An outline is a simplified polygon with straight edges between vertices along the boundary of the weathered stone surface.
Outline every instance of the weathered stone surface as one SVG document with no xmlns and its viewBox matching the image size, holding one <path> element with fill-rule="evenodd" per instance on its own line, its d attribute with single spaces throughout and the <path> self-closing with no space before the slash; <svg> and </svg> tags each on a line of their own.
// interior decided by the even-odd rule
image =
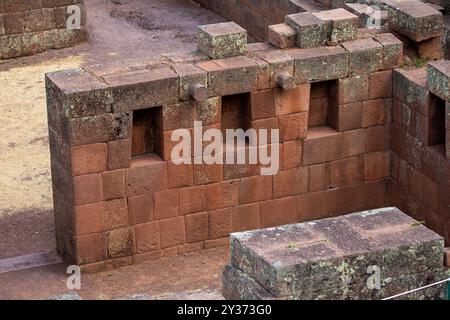
<svg viewBox="0 0 450 320">
<path fill-rule="evenodd" d="M 285 48 L 292 47 L 296 45 L 296 41 L 297 33 L 295 29 L 288 25 L 284 23 L 280 24 L 274 25 L 269 26 L 268 31 L 268 42 L 276 47 L 281 48 Z"/>
<path fill-rule="evenodd" d="M 312 14 L 308 12 L 304 13 L 300 13 L 286 16 L 285 20 L 287 24 L 296 30 L 297 34 L 296 45 L 301 48 L 309 48 L 322 46 L 326 44 L 328 39 L 327 37 L 326 28 L 325 22 L 320 19 Z"/>
<path fill-rule="evenodd" d="M 231 239 L 231 266 L 226 269 L 223 277 L 229 281 L 225 288 L 225 297 L 242 294 L 257 299 L 261 296 L 266 297 L 264 289 L 276 298 L 299 299 L 360 299 L 381 298 L 414 288 L 419 283 L 431 283 L 430 278 L 445 278 L 442 272 L 443 266 L 444 243 L 442 238 L 396 208 L 385 208 L 352 214 L 345 216 L 261 230 L 232 234 Z M 372 272 L 367 271 L 369 267 L 381 270 L 381 290 L 372 290 L 367 287 L 367 281 Z M 437 291 L 432 296 L 439 295 Z M 255 281 L 261 286 L 256 286 Z"/>
<path fill-rule="evenodd" d="M 104 77 L 105 81 L 111 86 L 112 93 L 114 101 L 114 111 L 129 111 L 175 103 L 178 101 L 179 87 L 179 77 L 174 71 L 167 67 L 158 68 L 147 70 L 147 69 L 132 71 L 125 73 L 108 75 Z"/>
<path fill-rule="evenodd" d="M 247 31 L 235 23 L 233 22 L 228 22 L 222 23 L 200 26 L 199 25 L 198 40 L 198 50 L 213 59 L 220 59 L 242 55 L 246 53 L 247 37 Z"/>
<path fill-rule="evenodd" d="M 131 112 L 120 112 L 116 113 L 109 113 L 96 116 L 75 118 L 69 121 L 69 136 L 68 143 L 73 146 L 102 142 L 125 139 L 131 137 L 132 123 L 132 117 Z"/>
<path fill-rule="evenodd" d="M 342 45 L 348 51 L 350 55 L 349 60 L 349 74 L 357 74 L 374 72 L 382 69 L 383 57 L 383 46 L 375 40 L 368 38 L 364 39 L 360 39 L 341 43 Z"/>
<path fill-rule="evenodd" d="M 271 51 L 267 52 L 261 52 L 256 55 L 269 64 L 269 82 L 271 87 L 276 87 L 278 84 L 277 77 L 282 74 L 293 75 L 294 73 L 294 59 L 289 55 L 281 51 Z"/>
<path fill-rule="evenodd" d="M 0 59 L 8 59 L 16 57 L 22 55 L 22 37 L 19 35 L 9 35 L 7 36 L 1 36 L 0 39 Z"/>
<path fill-rule="evenodd" d="M 344 49 L 338 46 L 333 47 L 324 47 L 305 49 L 295 49 L 287 50 L 286 53 L 293 57 L 295 61 L 294 74 L 297 80 L 297 83 L 324 81 L 344 78 L 348 75 L 349 53 Z"/>
<path fill-rule="evenodd" d="M 384 0 L 389 14 L 388 22 L 390 28 L 404 35 L 417 42 L 442 35 L 443 29 L 443 17 L 441 13 L 432 7 L 418 0 L 410 0 L 406 1 L 398 0 Z"/>
<path fill-rule="evenodd" d="M 380 43 L 383 47 L 383 69 L 392 69 L 400 66 L 403 61 L 403 42 L 398 39 L 393 35 L 389 33 L 385 33 L 383 34 L 379 34 L 373 39 Z"/>
<path fill-rule="evenodd" d="M 48 73 L 46 76 L 48 81 L 52 82 L 54 86 L 60 90 L 62 95 L 62 107 L 64 112 L 71 118 L 90 116 L 98 115 L 111 112 L 113 100 L 111 91 L 106 84 L 82 69 L 75 69 L 71 70 Z"/>
<path fill-rule="evenodd" d="M 228 300 L 271 300 L 275 298 L 257 283 L 256 281 L 238 269 L 230 265 L 226 265 L 224 269 L 222 279 L 222 295 Z"/>
<path fill-rule="evenodd" d="M 309 294 L 304 294 L 300 296 L 296 294 L 284 297 L 275 297 L 268 292 L 256 281 L 240 270 L 228 264 L 224 269 L 222 294 L 228 300 L 330 300 L 365 300 L 369 299 L 374 300 L 393 296 L 400 293 L 446 279 L 450 274 L 448 269 L 441 268 L 424 272 L 419 274 L 409 274 L 400 276 L 396 278 L 388 278 L 382 279 L 379 290 L 369 290 L 365 281 L 368 275 L 365 277 L 363 282 L 353 284 L 343 287 L 336 287 Z M 396 298 L 399 300 L 444 300 L 444 284 L 441 285 L 433 286 L 427 289 Z"/>
<path fill-rule="evenodd" d="M 179 95 L 180 99 L 184 101 L 188 101 L 192 96 L 192 88 L 196 86 L 203 86 L 205 89 L 207 86 L 207 73 L 191 64 L 178 64 L 173 67 L 175 72 L 179 75 L 180 87 L 180 91 Z"/>
<path fill-rule="evenodd" d="M 248 92 L 255 91 L 258 85 L 258 73 L 260 69 L 260 65 L 255 61 L 245 56 L 241 57 L 236 57 L 204 62 L 200 62 L 197 66 L 202 69 L 208 72 L 208 87 L 210 90 L 210 97 L 229 95 Z"/>
<path fill-rule="evenodd" d="M 430 94 L 426 86 L 427 80 L 427 72 L 423 69 L 411 70 L 397 69 L 393 71 L 393 96 L 409 106 L 414 106 L 415 109 L 424 115 L 429 116 Z"/>
<path fill-rule="evenodd" d="M 428 87 L 430 91 L 442 99 L 450 102 L 450 61 L 446 60 L 439 60 L 441 61 L 430 62 L 427 67 L 428 79 Z"/>
<path fill-rule="evenodd" d="M 355 15 L 342 8 L 330 10 L 313 13 L 313 15 L 323 21 L 326 26 L 328 40 L 332 43 L 334 43 L 356 39 L 357 33 L 357 29 L 359 22 L 358 16 Z"/>
</svg>

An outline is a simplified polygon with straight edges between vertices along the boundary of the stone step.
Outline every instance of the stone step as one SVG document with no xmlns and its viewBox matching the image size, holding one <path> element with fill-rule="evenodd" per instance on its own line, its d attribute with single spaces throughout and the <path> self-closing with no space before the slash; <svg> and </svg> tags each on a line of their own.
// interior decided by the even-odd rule
<svg viewBox="0 0 450 320">
<path fill-rule="evenodd" d="M 322 297 L 343 299 L 350 298 L 369 299 L 373 297 L 380 298 L 411 289 L 432 279 L 442 279 L 448 271 L 444 268 L 444 239 L 396 208 L 391 207 L 357 213 L 344 216 L 273 228 L 232 234 L 231 239 L 231 266 L 225 270 L 223 285 L 225 298 L 236 297 L 237 292 L 246 292 L 241 280 L 252 286 L 256 283 L 262 288 L 253 288 L 264 298 L 266 292 L 276 299 L 318 299 Z M 378 269 L 381 275 L 380 281 L 383 290 L 374 291 L 367 288 L 367 278 Z"/>
</svg>

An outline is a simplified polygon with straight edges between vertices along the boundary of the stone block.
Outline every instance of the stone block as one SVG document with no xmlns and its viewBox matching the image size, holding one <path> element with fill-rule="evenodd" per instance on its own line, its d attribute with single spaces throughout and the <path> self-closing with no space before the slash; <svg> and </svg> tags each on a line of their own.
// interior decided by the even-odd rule
<svg viewBox="0 0 450 320">
<path fill-rule="evenodd" d="M 431 92 L 439 97 L 444 100 L 448 102 L 450 101 L 450 61 L 444 60 L 439 60 L 441 61 L 430 62 L 427 67 L 428 81 L 428 87 Z"/>
<path fill-rule="evenodd" d="M 233 230 L 239 232 L 243 231 L 254 230 L 260 228 L 260 207 L 259 203 L 244 205 L 235 207 L 233 214 Z"/>
<path fill-rule="evenodd" d="M 287 15 L 285 20 L 288 25 L 295 29 L 297 34 L 296 43 L 297 47 L 304 48 L 308 48 L 317 47 L 321 46 L 326 45 L 328 39 L 325 27 L 326 27 L 325 23 L 322 20 L 310 13 L 306 12 L 307 13 L 300 13 L 289 15 Z"/>
<path fill-rule="evenodd" d="M 223 23 L 199 26 L 198 37 L 198 50 L 213 59 L 220 59 L 242 55 L 246 53 L 247 39 L 247 31 L 235 23 L 233 22 L 227 22 Z"/>
<path fill-rule="evenodd" d="M 167 67 L 160 67 L 162 68 L 140 70 L 123 73 L 104 76 L 104 78 L 111 87 L 112 94 L 114 101 L 114 110 L 121 111 L 129 111 L 175 103 L 178 101 L 179 89 L 179 77 L 174 71 Z"/>
<path fill-rule="evenodd" d="M 282 23 L 280 24 L 272 25 L 268 27 L 268 42 L 278 48 L 282 49 L 295 46 L 296 44 L 297 33 L 296 30 L 287 24 Z"/>
<path fill-rule="evenodd" d="M 70 118 L 74 118 L 100 115 L 106 113 L 110 113 L 112 110 L 113 100 L 112 93 L 107 84 L 92 75 L 83 69 L 78 68 L 70 70 L 54 72 L 46 74 L 47 88 L 51 85 L 60 96 L 62 109 L 68 114 Z"/>
<path fill-rule="evenodd" d="M 315 128 L 311 128 L 308 130 L 307 137 L 304 141 L 303 160 L 303 164 L 306 165 L 317 164 L 339 159 L 341 156 L 342 135 L 336 131 L 331 128 L 327 127 L 317 127 Z M 322 150 L 322 152 L 315 152 L 315 150 Z"/>
<path fill-rule="evenodd" d="M 419 56 L 421 59 L 430 60 L 439 60 L 444 58 L 443 45 L 443 41 L 441 36 L 437 37 L 436 37 L 425 40 L 421 42 L 417 43 L 417 47 Z"/>
<path fill-rule="evenodd" d="M 336 130 L 341 132 L 356 129 L 361 128 L 362 120 L 362 105 L 360 102 L 351 103 L 342 105 L 332 105 L 331 109 L 332 111 L 330 116 L 329 114 L 329 124 Z"/>
<path fill-rule="evenodd" d="M 379 34 L 375 36 L 375 40 L 382 44 L 383 48 L 383 69 L 393 69 L 398 67 L 402 64 L 403 60 L 403 42 L 401 41 L 393 35 L 389 33 L 385 33 L 383 34 Z"/>
<path fill-rule="evenodd" d="M 294 70 L 294 59 L 289 55 L 281 51 L 272 51 L 268 52 L 262 52 L 257 55 L 268 64 L 269 68 L 269 85 L 272 87 L 281 87 L 284 89 L 291 90 L 295 87 L 296 83 L 294 76 L 293 78 Z M 280 81 L 280 77 L 285 77 L 285 79 L 282 81 Z M 287 86 L 283 88 L 283 84 L 287 84 Z M 292 83 L 288 83 L 290 79 Z"/>
<path fill-rule="evenodd" d="M 342 43 L 342 45 L 349 53 L 349 74 L 360 74 L 374 72 L 382 69 L 383 50 L 383 46 L 375 40 L 368 38 L 364 39 L 360 39 L 346 42 Z"/>
<path fill-rule="evenodd" d="M 208 97 L 207 80 L 207 73 L 191 64 L 178 64 L 173 66 L 174 71 L 179 75 L 180 89 L 179 96 L 181 100 L 186 101 L 191 99 L 203 101 Z M 196 93 L 195 88 L 202 88 L 202 94 Z"/>
<path fill-rule="evenodd" d="M 414 110 L 416 110 L 426 116 L 430 116 L 430 97 L 429 90 L 427 87 L 427 71 L 424 69 L 411 70 L 397 69 L 393 71 L 393 96 Z"/>
<path fill-rule="evenodd" d="M 115 113 L 102 114 L 97 116 L 76 118 L 69 121 L 69 133 L 68 142 L 71 146 L 75 146 L 109 141 L 126 139 L 131 137 L 132 123 L 132 115 L 128 112 L 121 112 Z"/>
<path fill-rule="evenodd" d="M 342 104 L 347 104 L 351 103 L 364 101 L 368 99 L 369 93 L 369 76 L 365 74 L 361 75 L 355 75 L 347 78 L 339 79 L 337 86 L 337 103 Z"/>
<path fill-rule="evenodd" d="M 359 17 L 341 8 L 337 9 L 329 10 L 312 13 L 314 16 L 322 20 L 326 26 L 328 40 L 332 43 L 337 43 L 343 41 L 347 41 L 356 39 L 357 35 L 357 30 L 359 22 Z"/>
<path fill-rule="evenodd" d="M 304 49 L 294 49 L 285 51 L 295 59 L 294 76 L 296 77 L 297 83 L 314 82 L 332 80 L 344 78 L 348 75 L 349 69 L 349 53 L 341 47 L 336 46 L 334 47 L 324 47 Z"/>
<path fill-rule="evenodd" d="M 238 269 L 230 265 L 226 265 L 224 269 L 222 277 L 223 286 L 222 291 L 222 295 L 228 300 L 272 300 L 275 298 L 263 288 L 253 279 Z"/>
<path fill-rule="evenodd" d="M 53 29 L 56 27 L 54 18 L 54 14 L 53 9 L 42 9 L 29 11 L 25 12 L 24 19 L 24 32 L 35 32 L 49 30 Z"/>
<path fill-rule="evenodd" d="M 260 69 L 260 65 L 255 61 L 245 56 L 211 61 L 201 62 L 196 66 L 208 72 L 208 85 L 211 97 L 230 95 L 255 91 L 258 87 L 258 77 Z"/>
<path fill-rule="evenodd" d="M 427 4 L 417 0 L 410 0 L 406 1 L 396 0 L 384 0 L 389 15 L 388 18 L 389 27 L 394 30 L 404 35 L 417 42 L 419 42 L 434 37 L 441 36 L 443 32 L 443 15 L 437 10 Z"/>
</svg>

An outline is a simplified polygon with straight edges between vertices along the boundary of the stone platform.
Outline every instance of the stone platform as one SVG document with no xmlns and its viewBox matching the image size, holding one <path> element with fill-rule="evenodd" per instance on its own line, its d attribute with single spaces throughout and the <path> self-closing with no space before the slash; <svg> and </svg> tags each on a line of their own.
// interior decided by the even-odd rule
<svg viewBox="0 0 450 320">
<path fill-rule="evenodd" d="M 254 231 L 231 234 L 231 264 L 225 268 L 223 278 L 223 296 L 228 299 L 381 299 L 435 282 L 449 277 L 448 269 L 444 268 L 444 239 L 394 207 L 376 209 L 338 217 Z M 404 297 L 408 299 L 436 299 L 443 298 L 444 286 L 436 286 Z"/>
</svg>

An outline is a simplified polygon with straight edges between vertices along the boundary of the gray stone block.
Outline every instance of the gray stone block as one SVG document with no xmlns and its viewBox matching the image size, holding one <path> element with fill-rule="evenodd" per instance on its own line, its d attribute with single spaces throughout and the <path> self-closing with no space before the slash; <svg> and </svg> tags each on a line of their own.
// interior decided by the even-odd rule
<svg viewBox="0 0 450 320">
<path fill-rule="evenodd" d="M 241 233 L 231 234 L 231 265 L 240 271 L 227 269 L 224 278 L 239 278 L 238 289 L 232 287 L 234 283 L 229 283 L 226 288 L 231 296 L 247 295 L 246 286 L 248 285 L 259 292 L 263 289 L 275 298 L 298 299 L 361 299 L 380 298 L 411 289 L 420 284 L 431 283 L 430 279 L 438 275 L 443 266 L 444 245 L 443 238 L 433 232 L 395 208 L 385 208 L 361 212 L 340 217 Z M 370 268 L 375 268 L 380 271 L 381 288 L 375 292 L 366 285 L 370 275 Z M 256 298 L 255 294 L 249 294 L 252 298 Z M 254 281 L 261 287 L 255 287 Z"/>
<path fill-rule="evenodd" d="M 443 15 L 439 11 L 428 5 L 418 0 L 409 0 L 405 1 L 397 0 L 384 0 L 388 13 L 388 23 L 390 28 L 404 35 L 417 42 L 418 42 L 442 35 L 443 31 Z"/>
<path fill-rule="evenodd" d="M 242 55 L 246 53 L 247 37 L 247 31 L 235 23 L 233 22 L 222 23 L 200 26 L 199 25 L 198 38 L 198 50 L 213 59 L 218 59 Z"/>
<path fill-rule="evenodd" d="M 440 60 L 438 61 L 430 62 L 427 67 L 428 79 L 428 87 L 431 92 L 439 97 L 444 100 L 450 101 L 450 61 L 446 60 Z"/>
</svg>

